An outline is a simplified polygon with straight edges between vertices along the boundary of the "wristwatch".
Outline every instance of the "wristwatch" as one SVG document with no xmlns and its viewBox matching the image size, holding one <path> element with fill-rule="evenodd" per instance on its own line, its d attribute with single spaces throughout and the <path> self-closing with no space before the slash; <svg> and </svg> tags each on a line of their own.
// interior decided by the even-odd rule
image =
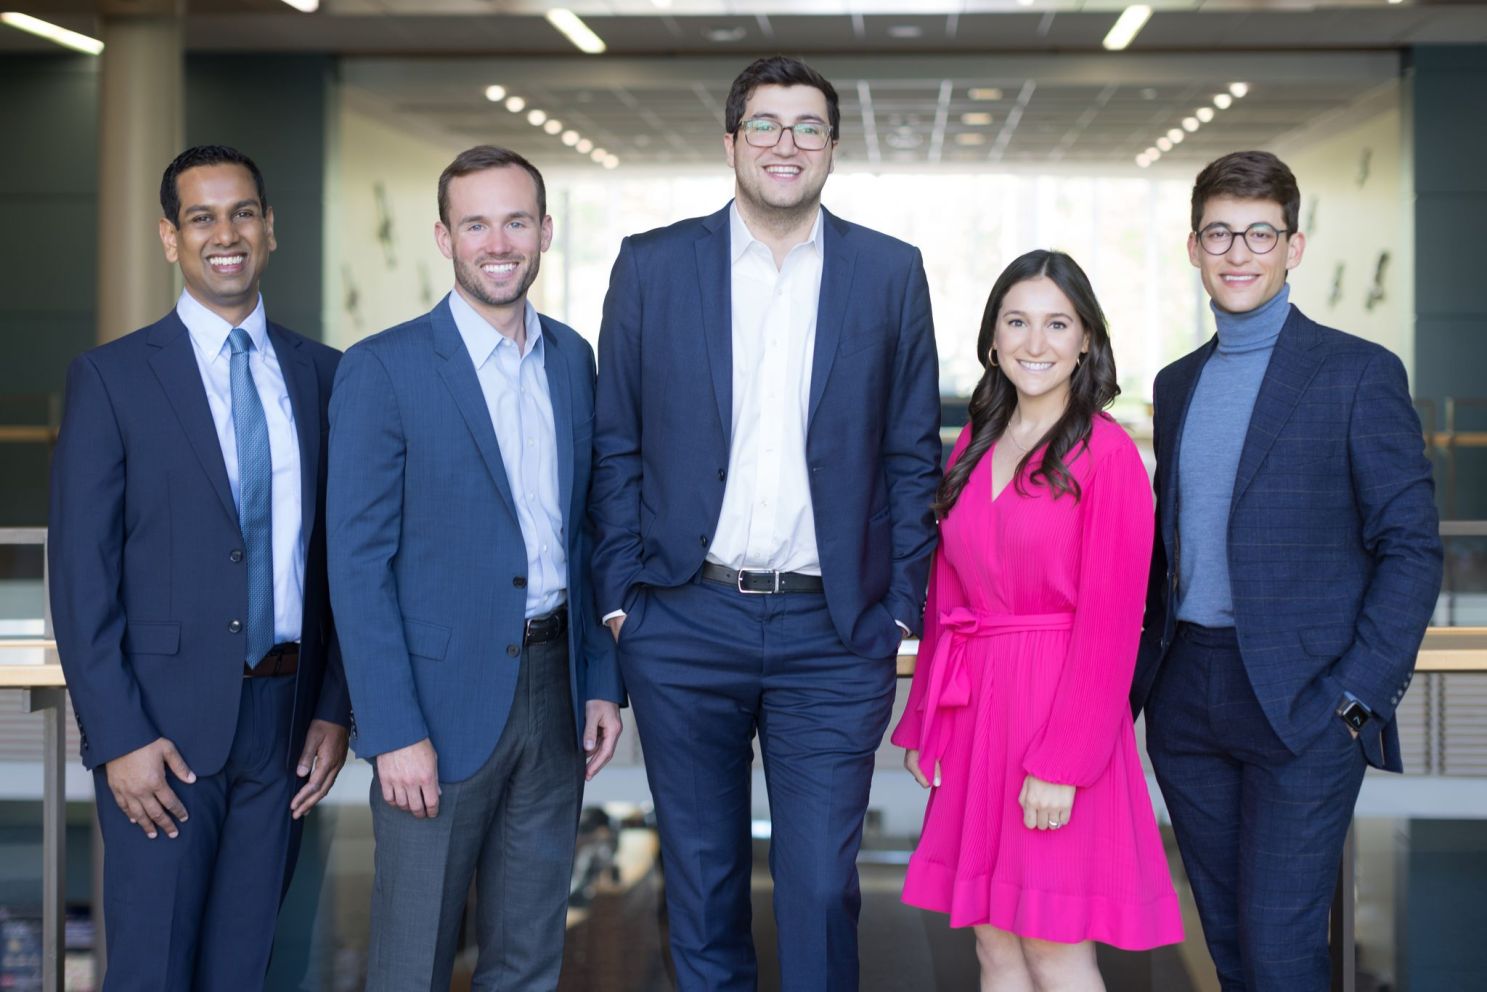
<svg viewBox="0 0 1487 992">
<path fill-rule="evenodd" d="M 1359 732 L 1373 715 L 1366 705 L 1346 690 L 1335 712 L 1353 731 Z"/>
</svg>

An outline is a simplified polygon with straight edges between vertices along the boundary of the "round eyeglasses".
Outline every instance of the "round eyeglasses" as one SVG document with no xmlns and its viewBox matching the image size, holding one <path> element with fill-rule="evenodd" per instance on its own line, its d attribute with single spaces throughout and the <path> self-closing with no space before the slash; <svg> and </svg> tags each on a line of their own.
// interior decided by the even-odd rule
<svg viewBox="0 0 1487 992">
<path fill-rule="evenodd" d="M 831 139 L 832 131 L 830 125 L 820 122 L 805 121 L 787 126 L 773 119 L 756 118 L 742 121 L 740 128 L 747 143 L 755 147 L 773 147 L 778 144 L 785 130 L 793 131 L 793 141 L 797 150 L 812 151 L 824 149 Z"/>
<path fill-rule="evenodd" d="M 1241 236 L 1252 254 L 1267 254 L 1275 248 L 1283 235 L 1290 233 L 1287 229 L 1277 229 L 1267 223 L 1259 222 L 1252 224 L 1241 232 L 1235 232 L 1222 222 L 1215 222 L 1197 232 L 1197 241 L 1208 254 L 1219 256 L 1226 254 L 1232 247 L 1236 235 Z"/>
</svg>

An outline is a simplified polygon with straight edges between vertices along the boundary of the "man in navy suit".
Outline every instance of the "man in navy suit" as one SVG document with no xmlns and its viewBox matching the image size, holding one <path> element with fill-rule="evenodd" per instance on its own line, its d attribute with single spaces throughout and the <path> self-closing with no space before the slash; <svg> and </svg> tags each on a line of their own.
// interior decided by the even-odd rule
<svg viewBox="0 0 1487 992">
<path fill-rule="evenodd" d="M 1365 766 L 1401 771 L 1398 735 L 1393 719 L 1440 589 L 1441 553 L 1431 474 L 1401 361 L 1382 347 L 1312 322 L 1288 302 L 1287 272 L 1301 262 L 1306 241 L 1297 228 L 1300 195 L 1292 172 L 1270 152 L 1239 152 L 1217 159 L 1199 174 L 1193 192 L 1188 252 L 1212 301 L 1217 338 L 1159 372 L 1155 385 L 1157 527 L 1142 648 L 1132 692 L 1133 709 L 1146 709 L 1148 748 L 1195 896 L 1208 945 L 1224 992 L 1321 992 L 1329 987 L 1328 907 Z"/>
<path fill-rule="evenodd" d="M 64 417 L 54 457 L 49 539 L 50 591 L 58 647 L 79 726 L 83 765 L 93 770 L 105 854 L 104 909 L 108 949 L 105 990 L 262 989 L 279 905 L 293 867 L 303 815 L 327 793 L 346 757 L 349 704 L 327 596 L 323 520 L 325 414 L 338 352 L 266 321 L 259 283 L 276 241 L 262 176 L 251 160 L 231 147 L 205 146 L 186 150 L 169 165 L 162 180 L 159 231 L 167 261 L 179 265 L 186 287 L 173 311 L 152 325 L 79 356 L 69 369 Z"/>
<path fill-rule="evenodd" d="M 431 312 L 352 346 L 340 366 L 333 403 L 328 513 L 331 582 L 358 725 L 357 752 L 376 762 L 370 801 L 376 842 L 368 990 L 448 990 L 467 894 L 476 880 L 477 988 L 539 990 L 557 987 L 582 785 L 610 760 L 619 735 L 621 691 L 611 640 L 597 620 L 588 583 L 590 548 L 587 520 L 595 370 L 592 349 L 573 329 L 538 313 L 526 298 L 553 235 L 541 174 L 526 159 L 506 149 L 480 145 L 461 153 L 439 178 L 437 244 L 454 265 L 455 287 Z"/>
<path fill-rule="evenodd" d="M 873 764 L 894 701 L 895 659 L 903 634 L 919 628 L 935 526 L 930 507 L 939 476 L 937 361 L 925 272 L 916 248 L 832 216 L 819 205 L 838 135 L 840 110 L 833 85 L 803 62 L 781 57 L 757 60 L 734 81 L 727 103 L 723 147 L 736 178 L 734 202 L 713 214 L 626 239 L 613 269 L 601 331 L 594 498 L 599 537 L 594 566 L 597 605 L 618 640 L 622 670 L 636 715 L 661 833 L 672 953 L 681 990 L 753 989 L 758 971 L 750 934 L 752 737 L 758 734 L 769 791 L 774 904 L 784 989 L 856 989 L 859 894 L 856 865 Z"/>
</svg>

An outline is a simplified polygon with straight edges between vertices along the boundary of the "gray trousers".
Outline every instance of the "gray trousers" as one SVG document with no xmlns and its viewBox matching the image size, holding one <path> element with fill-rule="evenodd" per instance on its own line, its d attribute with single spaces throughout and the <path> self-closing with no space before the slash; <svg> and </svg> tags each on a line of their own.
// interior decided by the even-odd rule
<svg viewBox="0 0 1487 992">
<path fill-rule="evenodd" d="M 567 639 L 561 638 L 524 649 L 515 699 L 500 739 L 490 758 L 472 777 L 460 782 L 441 782 L 440 810 L 436 818 L 419 819 L 384 802 L 375 775 L 370 794 L 375 846 L 375 871 L 368 964 L 367 992 L 448 991 L 469 887 L 475 880 L 478 961 L 471 988 L 488 992 L 537 992 L 556 989 L 561 963 L 583 770 L 570 698 Z"/>
</svg>

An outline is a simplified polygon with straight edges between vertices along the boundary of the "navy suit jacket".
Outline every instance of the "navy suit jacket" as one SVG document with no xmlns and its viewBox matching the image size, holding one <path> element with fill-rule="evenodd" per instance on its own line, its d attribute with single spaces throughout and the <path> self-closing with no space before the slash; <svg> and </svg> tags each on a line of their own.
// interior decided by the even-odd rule
<svg viewBox="0 0 1487 992">
<path fill-rule="evenodd" d="M 1235 479 L 1228 528 L 1228 558 L 1236 630 L 1243 662 L 1262 708 L 1279 738 L 1297 753 L 1332 721 L 1343 691 L 1351 692 L 1374 713 L 1361 738 L 1371 765 L 1402 771 L 1394 712 L 1411 680 L 1417 652 L 1441 590 L 1442 554 L 1432 478 L 1403 366 L 1393 354 L 1378 345 L 1314 323 L 1293 306 L 1277 341 L 1255 402 Z M 1185 418 L 1202 367 L 1217 346 L 1215 339 L 1159 372 L 1154 386 L 1157 518 L 1144 636 L 1131 698 L 1135 712 L 1143 706 L 1174 636 L 1177 599 L 1178 457 Z"/>
<path fill-rule="evenodd" d="M 920 628 L 929 562 L 937 532 L 930 507 L 940 474 L 938 368 L 926 277 L 918 249 L 826 212 L 823 221 L 823 265 L 809 394 L 806 451 L 819 554 L 829 613 L 845 646 L 862 657 L 895 655 L 902 636 L 894 620 Z M 629 607 L 641 586 L 672 587 L 691 580 L 702 565 L 721 513 L 732 432 L 730 213 L 725 209 L 625 240 L 614 266 L 604 308 L 595 436 L 594 511 L 599 539 L 594 558 L 595 592 L 601 613 Z"/>
<path fill-rule="evenodd" d="M 461 781 L 476 772 L 494 750 L 509 714 L 517 683 L 525 618 L 527 553 L 498 442 L 475 368 L 445 299 L 427 314 L 350 347 L 339 368 L 332 404 L 328 523 L 332 599 L 338 611 L 348 679 L 357 714 L 357 754 L 369 757 L 430 738 L 438 756 L 440 780 Z M 567 548 L 571 693 L 579 735 L 586 699 L 623 700 L 611 638 L 595 618 L 587 582 L 591 540 L 586 528 L 593 424 L 594 355 L 590 346 L 573 329 L 543 316 L 545 365 L 554 416 L 563 525 Z"/>
<path fill-rule="evenodd" d="M 247 577 L 240 526 L 220 445 L 188 331 L 173 310 L 157 323 L 77 357 L 68 371 L 64 417 L 54 455 L 48 542 L 50 595 L 58 648 L 80 728 L 82 763 L 91 769 L 165 736 L 199 776 L 221 770 L 232 746 L 242 688 L 245 634 L 229 628 L 247 613 Z M 324 527 L 326 408 L 339 352 L 270 323 L 267 330 L 288 387 L 300 448 L 302 531 L 307 550 L 301 647 L 291 739 L 285 743 L 286 766 L 296 763 L 311 718 L 349 724 L 348 698 L 327 594 Z"/>
</svg>

